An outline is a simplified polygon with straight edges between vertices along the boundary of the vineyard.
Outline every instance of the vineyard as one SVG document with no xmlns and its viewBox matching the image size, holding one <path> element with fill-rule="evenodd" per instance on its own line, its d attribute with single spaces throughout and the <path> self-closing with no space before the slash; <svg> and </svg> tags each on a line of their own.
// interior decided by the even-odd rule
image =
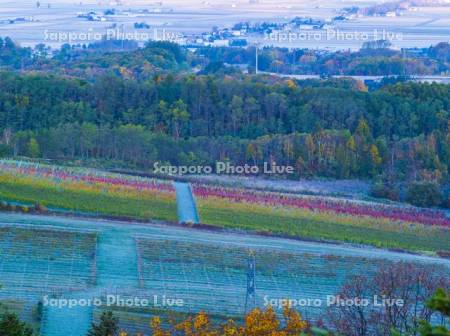
<svg viewBox="0 0 450 336">
<path fill-rule="evenodd" d="M 358 217 L 371 217 L 377 219 L 387 219 L 392 221 L 396 221 L 450 227 L 450 221 L 444 212 L 405 206 L 396 206 L 374 203 L 349 201 L 324 197 L 310 196 L 300 196 L 271 192 L 262 192 L 243 189 L 236 189 L 203 185 L 196 185 L 194 189 L 196 195 L 202 199 L 217 198 L 238 203 L 244 203 L 257 204 L 274 207 L 283 207 L 305 209 L 320 212 L 326 212 L 338 215 L 346 215 Z"/>
<path fill-rule="evenodd" d="M 96 233 L 42 229 L 6 227 L 0 227 L 0 240 L 2 244 L 0 248 L 2 257 L 1 272 L 1 278 L 7 281 L 1 280 L 6 289 L 10 285 L 18 285 L 27 290 L 42 290 L 47 291 L 51 288 L 55 289 L 61 286 L 65 288 L 82 289 L 95 282 L 95 268 L 93 264 L 95 256 Z M 26 273 L 39 274 L 48 270 L 49 275 L 45 277 L 35 277 L 25 276 Z M 18 268 L 24 272 L 19 278 L 11 276 L 10 270 L 16 272 Z M 49 278 L 53 278 L 53 283 L 47 282 Z M 69 277 L 66 271 L 69 270 Z"/>
<path fill-rule="evenodd" d="M 193 190 L 197 200 L 200 219 L 203 224 L 234 229 L 239 229 L 306 239 L 339 241 L 415 251 L 436 253 L 448 250 L 450 218 L 444 210 L 425 209 L 397 204 L 386 204 L 351 200 L 322 196 L 312 196 L 239 188 L 233 188 L 192 182 Z M 83 168 L 64 167 L 24 162 L 1 160 L 0 165 L 0 200 L 17 201 L 32 204 L 39 203 L 51 208 L 94 214 L 144 220 L 162 220 L 172 222 L 177 220 L 176 212 L 175 191 L 171 181 L 151 178 L 130 176 Z"/>
<path fill-rule="evenodd" d="M 144 179 L 112 174 L 107 174 L 94 170 L 79 168 L 66 168 L 44 165 L 39 165 L 13 161 L 0 161 L 0 199 L 8 201 L 18 201 L 26 203 L 38 203 L 51 208 L 96 214 L 149 220 L 156 219 L 176 221 L 176 213 L 175 194 L 170 183 L 163 181 Z"/>
<path fill-rule="evenodd" d="M 377 261 L 356 257 L 348 257 L 289 252 L 275 249 L 254 248 L 243 246 L 160 240 L 140 239 L 138 245 L 141 252 L 142 274 L 145 288 L 172 297 L 182 298 L 186 304 L 188 311 L 194 312 L 200 309 L 219 315 L 228 316 L 244 314 L 245 307 L 246 275 L 247 260 L 250 249 L 256 255 L 257 269 L 256 275 L 258 292 L 257 305 L 263 306 L 265 296 L 278 300 L 285 298 L 325 298 L 325 293 L 336 293 L 346 277 L 363 272 L 369 273 L 377 267 Z M 321 311 L 323 306 L 316 309 L 309 309 L 308 314 L 314 315 Z"/>
<path fill-rule="evenodd" d="M 36 307 L 36 303 L 42 295 L 50 293 L 58 293 L 83 290 L 93 285 L 96 281 L 95 250 L 97 236 L 94 232 L 74 230 L 57 230 L 50 228 L 40 228 L 8 226 L 0 226 L 0 282 L 2 286 L 0 293 L 0 300 L 13 300 L 16 304 L 20 303 L 19 313 L 29 319 L 30 312 Z"/>
<path fill-rule="evenodd" d="M 45 294 L 67 297 L 74 295 L 87 298 L 117 291 L 124 297 L 138 297 L 152 300 L 156 294 L 160 303 L 163 298 L 183 300 L 181 307 L 113 308 L 127 330 L 148 332 L 149 315 L 180 316 L 206 309 L 216 321 L 239 317 L 245 309 L 247 262 L 250 251 L 256 258 L 256 305 L 266 305 L 268 300 L 315 298 L 325 299 L 327 295 L 335 295 L 348 278 L 355 274 L 364 274 L 369 276 L 381 265 L 402 260 L 421 264 L 426 267 L 435 265 L 440 272 L 448 273 L 450 265 L 448 260 L 368 248 L 362 248 L 222 232 L 211 232 L 182 227 L 152 225 L 115 221 L 93 220 L 78 220 L 62 217 L 57 217 L 2 213 L 0 217 L 0 282 L 4 285 L 0 292 L 0 301 L 8 300 L 20 308 L 21 316 L 28 321 L 33 321 L 38 300 Z M 45 330 L 56 330 L 69 322 L 52 309 L 51 315 L 45 314 Z M 325 311 L 323 306 L 299 307 L 305 318 L 315 320 Z M 94 319 L 98 318 L 101 308 L 95 307 L 93 311 Z M 85 314 L 80 310 L 80 320 Z"/>
</svg>

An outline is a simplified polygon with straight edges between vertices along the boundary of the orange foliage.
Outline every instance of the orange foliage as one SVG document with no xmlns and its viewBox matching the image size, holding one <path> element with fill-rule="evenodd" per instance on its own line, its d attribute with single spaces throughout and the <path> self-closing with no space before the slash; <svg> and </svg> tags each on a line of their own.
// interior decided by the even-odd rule
<svg viewBox="0 0 450 336">
<path fill-rule="evenodd" d="M 205 312 L 201 312 L 194 317 L 188 318 L 180 323 L 176 324 L 170 325 L 166 331 L 161 325 L 161 319 L 158 317 L 152 318 L 151 325 L 154 336 L 169 336 L 173 335 L 188 336 L 290 336 L 299 335 L 303 332 L 307 332 L 309 328 L 307 322 L 302 319 L 299 313 L 287 307 L 283 311 L 284 322 L 280 321 L 271 307 L 265 310 L 255 309 L 246 315 L 244 325 L 240 326 L 231 319 L 226 324 L 216 327 L 212 325 L 208 316 Z"/>
</svg>

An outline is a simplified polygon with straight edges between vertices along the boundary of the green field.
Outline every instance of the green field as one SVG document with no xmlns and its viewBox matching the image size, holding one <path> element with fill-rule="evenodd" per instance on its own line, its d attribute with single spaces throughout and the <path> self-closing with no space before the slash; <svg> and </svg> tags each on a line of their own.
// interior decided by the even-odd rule
<svg viewBox="0 0 450 336">
<path fill-rule="evenodd" d="M 324 213 L 301 209 L 281 208 L 274 208 L 253 204 L 238 204 L 212 198 L 197 200 L 202 223 L 221 227 L 276 234 L 287 236 L 317 240 L 332 240 L 371 245 L 386 248 L 390 248 L 429 253 L 448 250 L 449 230 L 444 228 L 390 221 L 386 219 L 363 217 L 354 217 L 347 215 L 337 215 L 333 213 Z M 126 190 L 108 190 L 107 186 L 93 186 L 78 182 L 60 183 L 26 177 L 0 175 L 0 199 L 28 203 L 39 203 L 48 207 L 108 216 L 114 216 L 145 220 L 156 219 L 154 220 L 177 221 L 176 203 L 174 194 L 162 193 L 141 192 Z"/>
<path fill-rule="evenodd" d="M 449 230 L 438 227 L 428 227 L 421 225 L 408 225 L 404 223 L 392 222 L 385 219 L 375 219 L 364 217 L 355 217 L 325 213 L 316 213 L 311 211 L 299 209 L 274 209 L 256 205 L 247 206 L 234 204 L 227 205 L 212 201 L 199 201 L 199 211 L 202 222 L 219 226 L 270 233 L 317 240 L 334 240 L 360 244 L 368 244 L 378 247 L 400 249 L 422 252 L 434 252 L 448 250 L 448 242 L 450 238 Z"/>
<path fill-rule="evenodd" d="M 107 216 L 127 217 L 142 220 L 148 220 L 152 219 L 159 220 L 176 221 L 177 217 L 176 212 L 176 205 L 174 197 L 144 194 L 125 194 L 121 195 L 120 192 L 113 192 L 100 188 L 82 188 L 86 185 L 77 186 L 73 184 L 69 185 L 64 184 L 60 185 L 46 181 L 39 181 L 35 179 L 14 177 L 14 179 L 0 179 L 0 199 L 10 201 L 15 201 L 32 204 L 38 203 L 47 207 L 73 211 L 83 212 Z"/>
</svg>

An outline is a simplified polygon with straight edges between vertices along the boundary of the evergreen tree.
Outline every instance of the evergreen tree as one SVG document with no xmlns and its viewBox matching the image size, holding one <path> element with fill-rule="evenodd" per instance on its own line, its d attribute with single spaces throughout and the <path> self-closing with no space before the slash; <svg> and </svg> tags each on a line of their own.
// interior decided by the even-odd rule
<svg viewBox="0 0 450 336">
<path fill-rule="evenodd" d="M 16 314 L 10 313 L 5 313 L 0 320 L 0 336 L 33 336 L 33 330 L 25 323 L 21 322 L 18 318 Z"/>
<path fill-rule="evenodd" d="M 88 333 L 88 336 L 113 336 L 117 335 L 118 329 L 118 325 L 119 321 L 117 317 L 115 317 L 111 311 L 103 312 L 100 318 L 99 324 L 93 323 L 91 329 Z"/>
</svg>

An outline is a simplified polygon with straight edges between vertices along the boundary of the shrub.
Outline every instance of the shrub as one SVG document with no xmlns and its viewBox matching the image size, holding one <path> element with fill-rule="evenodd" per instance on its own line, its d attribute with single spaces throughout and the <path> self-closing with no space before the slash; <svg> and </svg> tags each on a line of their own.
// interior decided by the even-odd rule
<svg viewBox="0 0 450 336">
<path fill-rule="evenodd" d="M 383 183 L 378 183 L 374 184 L 371 190 L 371 195 L 378 198 L 383 198 L 395 201 L 399 201 L 399 192 L 397 188 L 395 186 Z"/>
<path fill-rule="evenodd" d="M 43 205 L 39 203 L 36 203 L 34 206 L 34 211 L 35 211 L 39 213 L 43 213 L 47 211 L 47 208 Z"/>
<path fill-rule="evenodd" d="M 23 213 L 27 213 L 29 212 L 29 208 L 27 206 L 23 205 L 22 206 L 18 206 L 18 210 Z"/>
<path fill-rule="evenodd" d="M 442 203 L 443 197 L 439 187 L 437 183 L 431 182 L 415 182 L 410 185 L 408 189 L 406 198 L 407 202 L 417 206 L 424 207 L 438 206 Z"/>
<path fill-rule="evenodd" d="M 5 144 L 0 144 L 0 157 L 7 157 L 11 155 L 12 151 L 11 147 Z"/>
</svg>

